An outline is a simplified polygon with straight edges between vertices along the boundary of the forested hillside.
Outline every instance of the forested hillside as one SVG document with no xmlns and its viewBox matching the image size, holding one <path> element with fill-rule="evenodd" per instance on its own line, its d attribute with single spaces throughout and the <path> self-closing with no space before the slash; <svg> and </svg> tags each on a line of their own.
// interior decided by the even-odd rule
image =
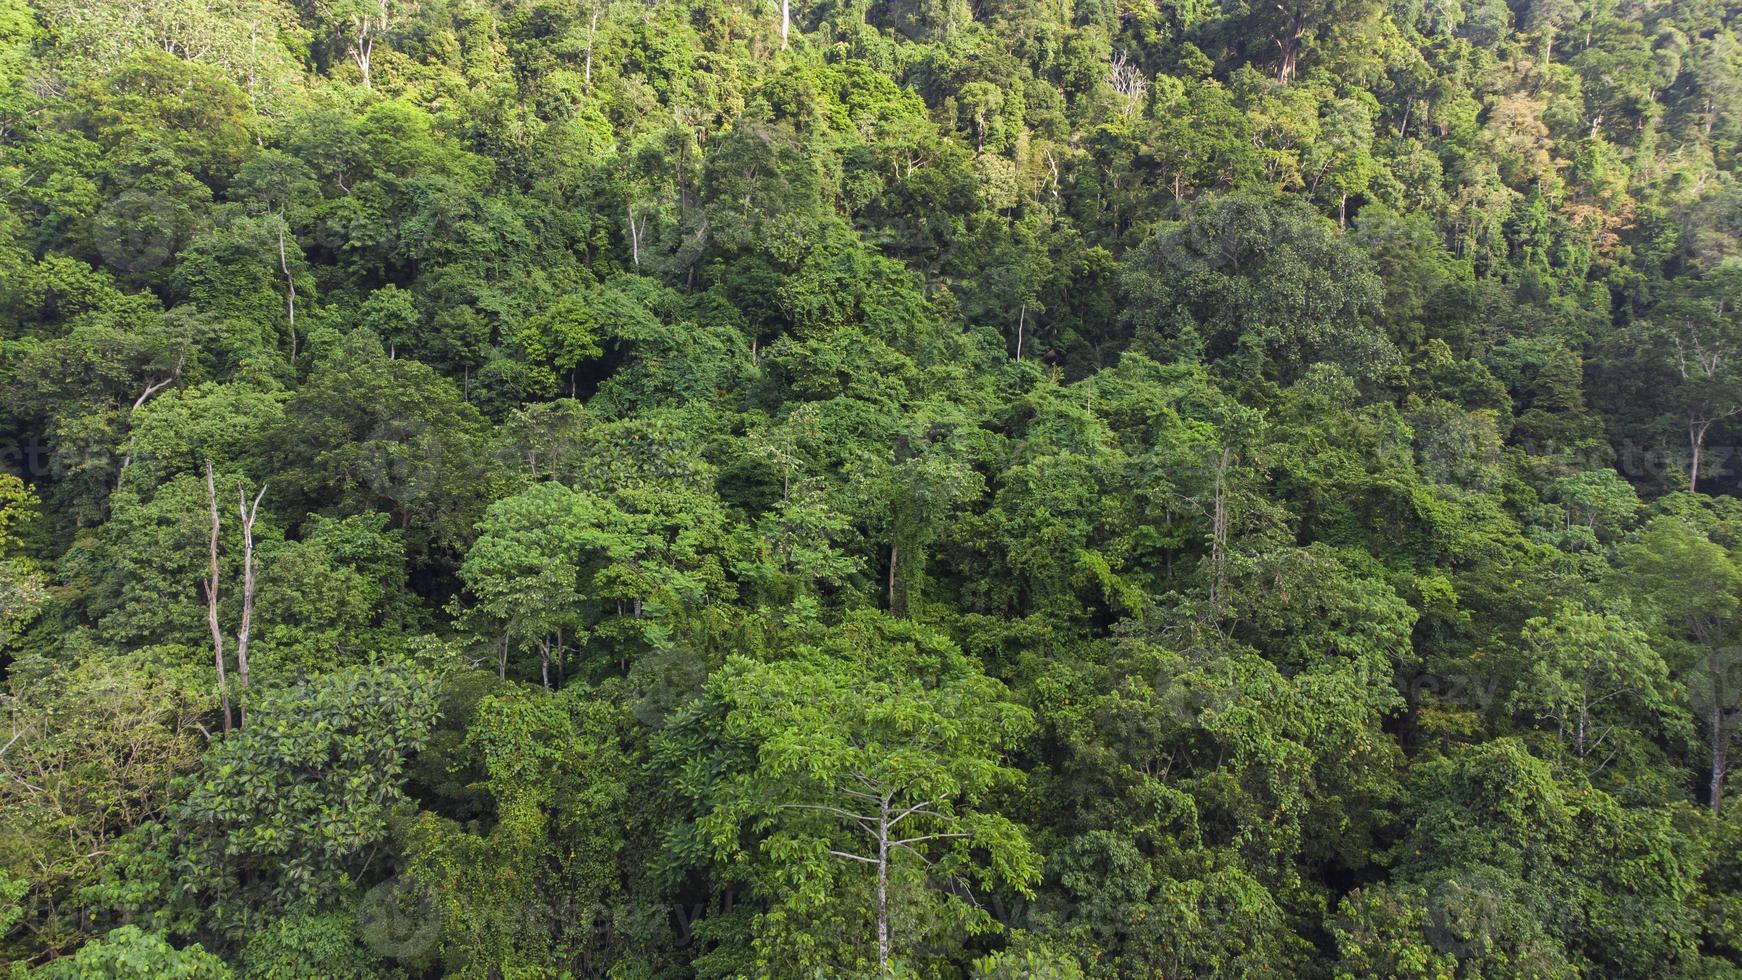
<svg viewBox="0 0 1742 980">
<path fill-rule="evenodd" d="M 0 958 L 17 978 L 1092 977 L 1742 977 L 1742 776 L 1742 558 L 1742 9 L 1731 0 L 49 0 L 0 0 Z"/>
</svg>

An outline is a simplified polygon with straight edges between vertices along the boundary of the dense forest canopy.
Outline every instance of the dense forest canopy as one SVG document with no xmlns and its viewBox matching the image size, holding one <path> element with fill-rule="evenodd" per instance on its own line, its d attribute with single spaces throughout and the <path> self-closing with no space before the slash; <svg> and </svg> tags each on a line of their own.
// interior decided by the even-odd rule
<svg viewBox="0 0 1742 980">
<path fill-rule="evenodd" d="M 0 957 L 17 977 L 1742 977 L 1742 784 L 1728 776 L 1742 713 L 1742 6 L 1709 0 L 0 0 Z"/>
</svg>

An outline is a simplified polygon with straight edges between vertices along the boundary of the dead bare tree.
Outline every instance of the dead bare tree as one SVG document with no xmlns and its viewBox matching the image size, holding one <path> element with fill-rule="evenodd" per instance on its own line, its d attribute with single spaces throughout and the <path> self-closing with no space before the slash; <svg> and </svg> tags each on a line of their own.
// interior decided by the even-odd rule
<svg viewBox="0 0 1742 980">
<path fill-rule="evenodd" d="M 1118 52 L 1114 56 L 1109 68 L 1108 83 L 1125 102 L 1124 113 L 1128 115 L 1135 113 L 1141 107 L 1150 83 L 1138 67 L 1130 62 L 1124 52 Z"/>
<path fill-rule="evenodd" d="M 254 532 L 259 507 L 267 488 L 263 483 L 251 504 L 244 489 L 238 488 L 239 510 L 244 546 L 243 561 L 242 608 L 236 643 L 236 669 L 239 692 L 236 717 L 233 722 L 224 637 L 219 610 L 220 584 L 220 565 L 219 546 L 221 527 L 213 463 L 208 458 L 204 464 L 210 517 L 208 581 L 203 585 L 207 601 L 208 625 L 214 647 L 214 662 L 220 692 L 224 731 L 229 732 L 235 724 L 246 724 L 246 697 L 250 684 L 248 649 L 251 637 L 252 613 L 256 590 L 256 572 Z"/>
</svg>

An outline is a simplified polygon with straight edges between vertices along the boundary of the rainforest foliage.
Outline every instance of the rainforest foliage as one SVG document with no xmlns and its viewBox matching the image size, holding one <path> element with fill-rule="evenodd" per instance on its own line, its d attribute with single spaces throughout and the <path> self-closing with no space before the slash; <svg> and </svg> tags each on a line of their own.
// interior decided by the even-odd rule
<svg viewBox="0 0 1742 980">
<path fill-rule="evenodd" d="M 1742 717 L 1742 6 L 1715 0 L 0 0 L 0 955 L 17 977 L 1742 977 L 1742 779 L 1728 778 Z"/>
</svg>

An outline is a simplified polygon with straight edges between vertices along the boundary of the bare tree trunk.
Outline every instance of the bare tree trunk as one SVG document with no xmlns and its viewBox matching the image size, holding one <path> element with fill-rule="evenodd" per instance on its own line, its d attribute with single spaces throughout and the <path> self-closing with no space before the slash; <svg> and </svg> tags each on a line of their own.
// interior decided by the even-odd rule
<svg viewBox="0 0 1742 980">
<path fill-rule="evenodd" d="M 365 13 L 353 15 L 351 23 L 355 36 L 351 44 L 351 54 L 361 73 L 364 89 L 372 89 L 372 60 L 373 48 L 377 37 L 388 30 L 392 20 L 389 0 L 379 0 L 378 15 L 373 16 Z"/>
<path fill-rule="evenodd" d="M 790 0 L 781 0 L 781 49 L 785 51 L 788 47 L 788 39 L 790 20 Z"/>
<path fill-rule="evenodd" d="M 1575 736 L 1575 752 L 1582 759 L 1586 757 L 1586 741 L 1588 726 L 1588 707 L 1586 696 L 1582 692 Z"/>
<path fill-rule="evenodd" d="M 639 231 L 631 203 L 626 207 L 632 248 L 632 262 L 638 269 L 639 263 Z"/>
<path fill-rule="evenodd" d="M 890 842 L 890 799 L 886 792 L 880 800 L 880 810 L 878 834 L 877 880 L 877 926 L 880 970 L 883 975 L 888 975 L 890 966 L 890 949 L 888 915 L 888 877 Z"/>
<path fill-rule="evenodd" d="M 599 18 L 601 13 L 599 5 L 595 4 L 591 10 L 588 37 L 585 53 L 584 82 L 586 86 L 590 88 L 593 59 L 593 52 Z"/>
<path fill-rule="evenodd" d="M 358 41 L 352 48 L 353 59 L 360 69 L 363 87 L 367 90 L 372 90 L 371 68 L 373 39 L 367 35 L 367 28 L 360 32 Z"/>
<path fill-rule="evenodd" d="M 1284 85 L 1290 84 L 1295 73 L 1299 50 L 1299 42 L 1300 36 L 1297 32 L 1286 43 L 1278 39 L 1278 45 L 1281 50 L 1281 61 L 1278 68 L 1277 81 Z"/>
<path fill-rule="evenodd" d="M 205 587 L 208 609 L 208 623 L 214 647 L 215 666 L 223 713 L 223 729 L 227 734 L 233 726 L 226 672 L 223 635 L 220 627 L 218 610 L 220 574 L 218 553 L 220 530 L 220 521 L 216 495 L 213 465 L 208 458 L 205 465 L 211 520 L 209 555 L 209 580 Z"/>
<path fill-rule="evenodd" d="M 1710 424 L 1706 421 L 1690 421 L 1689 427 L 1690 447 L 1691 452 L 1689 466 L 1690 492 L 1696 491 L 1703 457 L 1703 446 Z"/>
<path fill-rule="evenodd" d="M 1025 324 L 1026 307 L 1026 303 L 1023 303 L 1019 313 L 1019 319 L 1016 342 L 1015 359 L 1020 362 L 1022 356 L 1023 336 Z"/>
<path fill-rule="evenodd" d="M 891 616 L 902 616 L 897 599 L 897 573 L 899 557 L 898 544 L 892 543 L 890 549 L 889 569 L 887 579 L 888 602 Z"/>
<path fill-rule="evenodd" d="M 1727 770 L 1727 751 L 1723 721 L 1723 710 L 1722 701 L 1715 698 L 1709 721 L 1711 745 L 1711 766 L 1709 790 L 1710 797 L 1709 804 L 1711 810 L 1715 815 L 1721 812 L 1723 785 Z"/>
<path fill-rule="evenodd" d="M 298 342 L 296 330 L 296 295 L 294 279 L 288 265 L 285 243 L 286 222 L 281 212 L 279 216 L 277 234 L 279 255 L 282 274 L 285 276 L 287 287 L 287 304 L 288 324 L 291 343 L 291 357 L 294 362 L 298 352 Z"/>
<path fill-rule="evenodd" d="M 237 639 L 237 669 L 241 695 L 238 707 L 240 724 L 246 725 L 246 700 L 250 683 L 248 655 L 256 581 L 255 572 L 253 529 L 258 515 L 258 508 L 266 490 L 264 483 L 250 505 L 243 490 L 239 489 L 239 510 L 244 540 L 243 603 Z"/>
</svg>

